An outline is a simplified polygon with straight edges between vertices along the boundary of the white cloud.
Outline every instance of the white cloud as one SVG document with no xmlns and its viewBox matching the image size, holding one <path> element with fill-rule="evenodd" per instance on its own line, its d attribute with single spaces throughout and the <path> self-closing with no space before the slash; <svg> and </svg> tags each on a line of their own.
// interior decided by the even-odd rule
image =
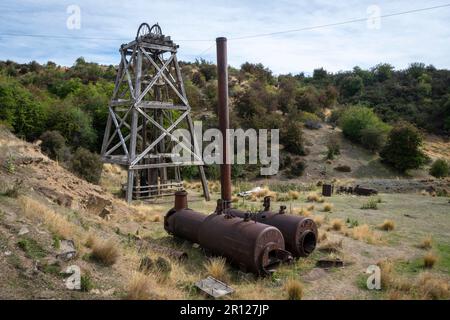
<svg viewBox="0 0 450 320">
<path fill-rule="evenodd" d="M 138 25 L 145 20 L 150 24 L 159 22 L 165 34 L 179 40 L 194 39 L 210 39 L 210 42 L 198 42 L 180 41 L 179 59 L 193 60 L 202 52 L 204 58 L 215 60 L 214 39 L 218 36 L 237 37 L 314 26 L 365 17 L 367 6 L 375 4 L 381 8 L 382 14 L 404 11 L 443 4 L 442 0 L 422 2 L 417 0 L 379 1 L 328 1 L 324 0 L 306 1 L 285 0 L 277 1 L 247 1 L 241 0 L 217 1 L 195 0 L 114 2 L 105 0 L 97 1 L 7 1 L 0 5 L 0 59 L 8 59 L 24 62 L 34 60 L 44 62 L 51 60 L 64 65 L 71 65 L 77 57 L 82 56 L 89 60 L 107 64 L 118 64 L 118 48 L 121 43 L 134 38 Z M 347 70 L 356 65 L 367 68 L 381 62 L 388 62 L 401 69 L 412 62 L 419 61 L 450 69 L 449 50 L 450 27 L 448 23 L 450 16 L 450 8 L 441 9 L 381 19 L 381 30 L 369 30 L 363 22 L 261 38 L 229 41 L 229 62 L 236 67 L 246 61 L 261 62 L 277 73 L 298 72 L 302 71 L 311 72 L 314 68 L 323 67 L 330 71 Z M 42 34 L 121 39 L 108 41 L 94 40 L 37 38 L 1 36 L 2 33 Z M 66 30 L 66 7 L 72 4 L 80 5 L 82 21 L 81 30 Z"/>
</svg>

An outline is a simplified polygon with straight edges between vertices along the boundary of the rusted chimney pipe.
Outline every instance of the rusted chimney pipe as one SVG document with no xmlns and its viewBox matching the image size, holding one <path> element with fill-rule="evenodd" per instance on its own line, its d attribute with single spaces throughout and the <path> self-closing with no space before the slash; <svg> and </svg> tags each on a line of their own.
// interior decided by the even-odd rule
<svg viewBox="0 0 450 320">
<path fill-rule="evenodd" d="M 228 159 L 229 155 L 229 143 L 230 143 L 227 132 L 229 125 L 228 93 L 228 81 L 227 48 L 227 39 L 224 37 L 220 37 L 216 39 L 217 57 L 218 90 L 218 110 L 219 128 L 222 134 L 223 140 L 221 172 L 221 195 L 224 207 L 227 208 L 230 206 L 231 198 L 231 165 Z"/>
</svg>

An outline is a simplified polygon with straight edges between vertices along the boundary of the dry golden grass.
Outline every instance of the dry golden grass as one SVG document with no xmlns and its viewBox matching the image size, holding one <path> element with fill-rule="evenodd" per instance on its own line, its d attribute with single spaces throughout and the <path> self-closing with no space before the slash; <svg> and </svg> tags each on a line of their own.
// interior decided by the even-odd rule
<svg viewBox="0 0 450 320">
<path fill-rule="evenodd" d="M 114 240 L 110 239 L 111 240 L 100 240 L 93 243 L 91 256 L 94 260 L 99 262 L 107 266 L 111 266 L 116 262 L 119 256 L 118 244 Z"/>
<path fill-rule="evenodd" d="M 322 215 L 314 215 L 312 219 L 316 223 L 317 227 L 321 227 L 319 226 L 323 225 L 324 221 L 325 221 L 325 217 Z"/>
<path fill-rule="evenodd" d="M 151 217 L 151 221 L 154 222 L 160 222 L 161 220 L 161 216 L 159 215 L 154 215 Z"/>
<path fill-rule="evenodd" d="M 29 197 L 25 196 L 19 196 L 18 202 L 24 214 L 28 217 L 42 222 L 48 227 L 49 231 L 65 239 L 74 239 L 78 235 L 78 231 L 76 226 L 68 221 L 65 217 L 57 213 L 43 204 Z"/>
<path fill-rule="evenodd" d="M 134 272 L 131 277 L 126 289 L 127 295 L 126 293 L 125 299 L 132 300 L 148 300 L 152 298 L 151 289 L 151 282 L 147 276 L 139 272 Z"/>
<path fill-rule="evenodd" d="M 425 254 L 423 258 L 423 264 L 425 268 L 433 268 L 438 259 L 438 257 L 431 252 L 429 252 Z"/>
<path fill-rule="evenodd" d="M 334 219 L 330 222 L 332 230 L 339 231 L 341 231 L 343 226 L 344 226 L 344 224 L 343 220 L 339 219 Z"/>
<path fill-rule="evenodd" d="M 382 260 L 376 264 L 380 267 L 381 285 L 383 289 L 387 289 L 390 285 L 391 286 L 395 277 L 393 276 L 394 266 L 393 262 L 389 260 Z"/>
<path fill-rule="evenodd" d="M 391 220 L 386 219 L 379 227 L 382 230 L 386 231 L 390 231 L 394 230 L 395 226 L 395 222 Z"/>
<path fill-rule="evenodd" d="M 351 233 L 350 231 L 349 236 L 356 240 L 361 240 L 365 241 L 370 244 L 374 244 L 379 242 L 381 241 L 381 237 L 375 232 L 366 224 L 364 224 L 355 227 L 351 229 Z"/>
<path fill-rule="evenodd" d="M 424 238 L 423 238 L 421 242 L 418 246 L 418 247 L 423 249 L 428 250 L 432 248 L 432 244 L 433 242 L 432 237 L 433 236 L 429 235 Z"/>
<path fill-rule="evenodd" d="M 293 279 L 289 279 L 285 284 L 285 288 L 287 295 L 288 300 L 302 300 L 304 291 L 303 286 L 298 280 Z"/>
<path fill-rule="evenodd" d="M 418 291 L 422 299 L 440 299 L 444 300 L 450 298 L 450 294 L 448 281 L 447 281 L 429 273 L 425 272 L 420 275 L 417 284 Z"/>
<path fill-rule="evenodd" d="M 342 247 L 342 239 L 338 241 L 329 241 L 329 240 L 325 242 L 320 246 L 319 246 L 318 250 L 321 251 L 329 253 L 338 253 L 341 251 Z"/>
<path fill-rule="evenodd" d="M 325 212 L 330 212 L 333 208 L 333 204 L 329 203 L 325 203 L 323 209 L 321 209 Z"/>
<path fill-rule="evenodd" d="M 313 205 L 309 205 L 307 208 L 308 211 L 313 211 L 315 208 L 315 206 Z"/>
<path fill-rule="evenodd" d="M 219 280 L 224 282 L 228 280 L 228 275 L 226 265 L 226 260 L 223 258 L 219 257 L 209 258 L 208 260 L 204 265 L 205 268 L 208 274 L 209 275 Z"/>
<path fill-rule="evenodd" d="M 318 243 L 321 243 L 325 241 L 326 239 L 327 241 L 328 236 L 327 232 L 323 231 L 325 232 L 319 231 L 318 239 Z"/>
<path fill-rule="evenodd" d="M 322 198 L 316 193 L 309 193 L 307 196 L 307 201 L 310 202 L 320 202 L 318 201 Z"/>
<path fill-rule="evenodd" d="M 286 201 L 290 201 L 291 199 L 289 195 L 290 194 L 284 193 L 278 193 L 276 200 L 281 202 Z"/>
<path fill-rule="evenodd" d="M 313 214 L 311 212 L 306 209 L 302 207 L 299 209 L 295 209 L 293 210 L 295 214 L 297 214 L 305 217 L 309 217 Z"/>
<path fill-rule="evenodd" d="M 288 192 L 288 195 L 291 200 L 295 200 L 299 199 L 300 195 L 301 194 L 297 191 L 291 190 Z"/>
<path fill-rule="evenodd" d="M 252 193 L 252 195 L 253 195 L 258 198 L 262 198 L 266 196 L 268 196 L 271 191 L 266 187 L 264 187 L 257 191 Z"/>
<path fill-rule="evenodd" d="M 239 202 L 240 198 L 237 196 L 232 196 L 232 200 L 230 200 L 234 203 L 235 203 Z"/>
<path fill-rule="evenodd" d="M 89 233 L 84 242 L 85 247 L 90 248 L 92 248 L 97 241 L 98 243 L 98 240 L 96 236 L 92 233 Z"/>
<path fill-rule="evenodd" d="M 213 193 L 219 193 L 220 191 L 220 183 L 219 183 L 216 181 L 209 181 L 208 184 L 209 191 Z"/>
</svg>

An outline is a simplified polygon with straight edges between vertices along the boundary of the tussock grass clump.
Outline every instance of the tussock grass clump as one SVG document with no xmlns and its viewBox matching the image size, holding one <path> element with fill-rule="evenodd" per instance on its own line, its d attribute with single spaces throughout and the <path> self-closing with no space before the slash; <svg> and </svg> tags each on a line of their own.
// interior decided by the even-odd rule
<svg viewBox="0 0 450 320">
<path fill-rule="evenodd" d="M 338 253 L 341 251 L 342 247 L 342 239 L 338 241 L 327 241 L 322 244 L 318 249 L 320 251 L 330 253 Z"/>
<path fill-rule="evenodd" d="M 277 196 L 277 201 L 282 201 L 280 202 L 286 201 L 290 201 L 291 199 L 290 195 L 286 193 L 279 193 Z"/>
<path fill-rule="evenodd" d="M 19 196 L 18 202 L 24 214 L 31 219 L 35 219 L 44 223 L 52 233 L 53 233 L 64 239 L 70 239 L 74 237 L 76 233 L 76 227 L 71 223 L 63 216 L 57 213 L 43 204 L 29 197 L 25 196 Z"/>
<path fill-rule="evenodd" d="M 343 220 L 339 219 L 334 219 L 330 222 L 332 230 L 339 231 L 341 231 L 344 224 Z"/>
<path fill-rule="evenodd" d="M 205 268 L 208 274 L 213 277 L 224 282 L 227 281 L 228 277 L 226 265 L 226 261 L 224 258 L 218 257 L 214 257 L 216 258 L 210 258 L 204 265 Z"/>
<path fill-rule="evenodd" d="M 310 211 L 302 207 L 299 209 L 294 209 L 294 213 L 295 213 L 302 216 L 307 217 L 309 217 L 313 214 Z"/>
<path fill-rule="evenodd" d="M 316 223 L 317 227 L 321 227 L 319 226 L 323 225 L 324 221 L 325 221 L 325 217 L 322 215 L 314 215 L 316 216 L 312 216 L 314 217 L 312 218 L 315 223 Z"/>
<path fill-rule="evenodd" d="M 287 293 L 288 300 L 302 300 L 304 291 L 303 286 L 298 280 L 290 279 L 285 284 L 285 289 Z"/>
<path fill-rule="evenodd" d="M 394 266 L 393 262 L 389 260 L 382 260 L 376 264 L 380 267 L 381 285 L 383 289 L 386 289 L 393 284 L 393 280 L 395 277 L 393 276 Z"/>
<path fill-rule="evenodd" d="M 433 268 L 438 259 L 438 257 L 431 252 L 429 252 L 425 254 L 423 258 L 423 264 L 425 268 Z"/>
<path fill-rule="evenodd" d="M 90 233 L 86 238 L 85 242 L 84 243 L 85 247 L 90 248 L 92 248 L 94 245 L 98 240 L 94 234 Z"/>
<path fill-rule="evenodd" d="M 378 203 L 379 203 L 378 199 L 372 198 L 374 199 L 370 199 L 365 203 L 361 206 L 361 209 L 368 210 L 366 209 L 370 209 L 374 210 L 378 209 Z"/>
<path fill-rule="evenodd" d="M 387 219 L 378 227 L 382 230 L 386 231 L 390 231 L 394 230 L 395 226 L 395 222 L 391 220 L 387 220 Z"/>
<path fill-rule="evenodd" d="M 330 212 L 333 208 L 333 204 L 329 203 L 325 203 L 323 209 L 324 212 Z"/>
<path fill-rule="evenodd" d="M 126 289 L 126 294 L 125 299 L 130 300 L 148 300 L 152 298 L 151 289 L 151 284 L 149 279 L 146 275 L 139 272 L 134 272 L 131 277 Z"/>
<path fill-rule="evenodd" d="M 429 273 L 425 272 L 420 275 L 417 283 L 417 287 L 422 299 L 432 299 L 436 300 L 443 299 L 441 300 L 449 299 L 450 297 L 449 285 L 447 281 Z"/>
<path fill-rule="evenodd" d="M 307 206 L 307 208 L 308 211 L 312 211 L 316 208 L 315 207 L 314 205 L 311 205 Z"/>
<path fill-rule="evenodd" d="M 322 198 L 316 193 L 309 193 L 307 196 L 307 201 L 310 202 L 320 202 L 318 201 Z"/>
<path fill-rule="evenodd" d="M 151 217 L 151 221 L 154 222 L 160 222 L 161 220 L 161 216 L 159 215 L 154 215 Z"/>
<path fill-rule="evenodd" d="M 350 236 L 351 237 L 356 240 L 361 240 L 365 241 L 370 244 L 372 244 L 376 243 L 380 241 L 380 237 L 366 224 L 363 224 L 355 227 L 351 229 Z"/>
<path fill-rule="evenodd" d="M 288 195 L 290 199 L 295 200 L 299 199 L 300 195 L 301 194 L 297 191 L 291 190 L 289 190 Z"/>
<path fill-rule="evenodd" d="M 119 255 L 118 244 L 116 244 L 114 240 L 110 239 L 111 240 L 105 240 L 95 241 L 92 247 L 91 259 L 103 264 L 106 266 L 110 266 L 114 264 L 117 260 Z"/>
<path fill-rule="evenodd" d="M 328 236 L 327 232 L 325 232 L 319 231 L 318 239 L 318 243 L 321 243 L 325 241 L 326 239 L 327 241 Z"/>
<path fill-rule="evenodd" d="M 424 238 L 423 238 L 421 242 L 418 246 L 419 248 L 423 249 L 428 250 L 432 248 L 432 244 L 433 242 L 432 237 L 433 236 L 429 235 Z"/>
</svg>

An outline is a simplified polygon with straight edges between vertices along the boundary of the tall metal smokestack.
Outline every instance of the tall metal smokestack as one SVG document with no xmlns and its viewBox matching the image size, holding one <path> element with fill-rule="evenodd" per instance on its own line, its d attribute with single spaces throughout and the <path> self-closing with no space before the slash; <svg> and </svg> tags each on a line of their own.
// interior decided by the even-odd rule
<svg viewBox="0 0 450 320">
<path fill-rule="evenodd" d="M 227 39 L 223 37 L 216 38 L 217 56 L 218 89 L 218 110 L 219 128 L 222 134 L 223 139 L 222 158 L 222 164 L 220 169 L 221 175 L 221 196 L 225 207 L 229 207 L 231 200 L 231 165 L 229 159 L 229 141 L 227 131 L 229 127 L 228 89 L 228 76 L 227 53 Z"/>
</svg>

